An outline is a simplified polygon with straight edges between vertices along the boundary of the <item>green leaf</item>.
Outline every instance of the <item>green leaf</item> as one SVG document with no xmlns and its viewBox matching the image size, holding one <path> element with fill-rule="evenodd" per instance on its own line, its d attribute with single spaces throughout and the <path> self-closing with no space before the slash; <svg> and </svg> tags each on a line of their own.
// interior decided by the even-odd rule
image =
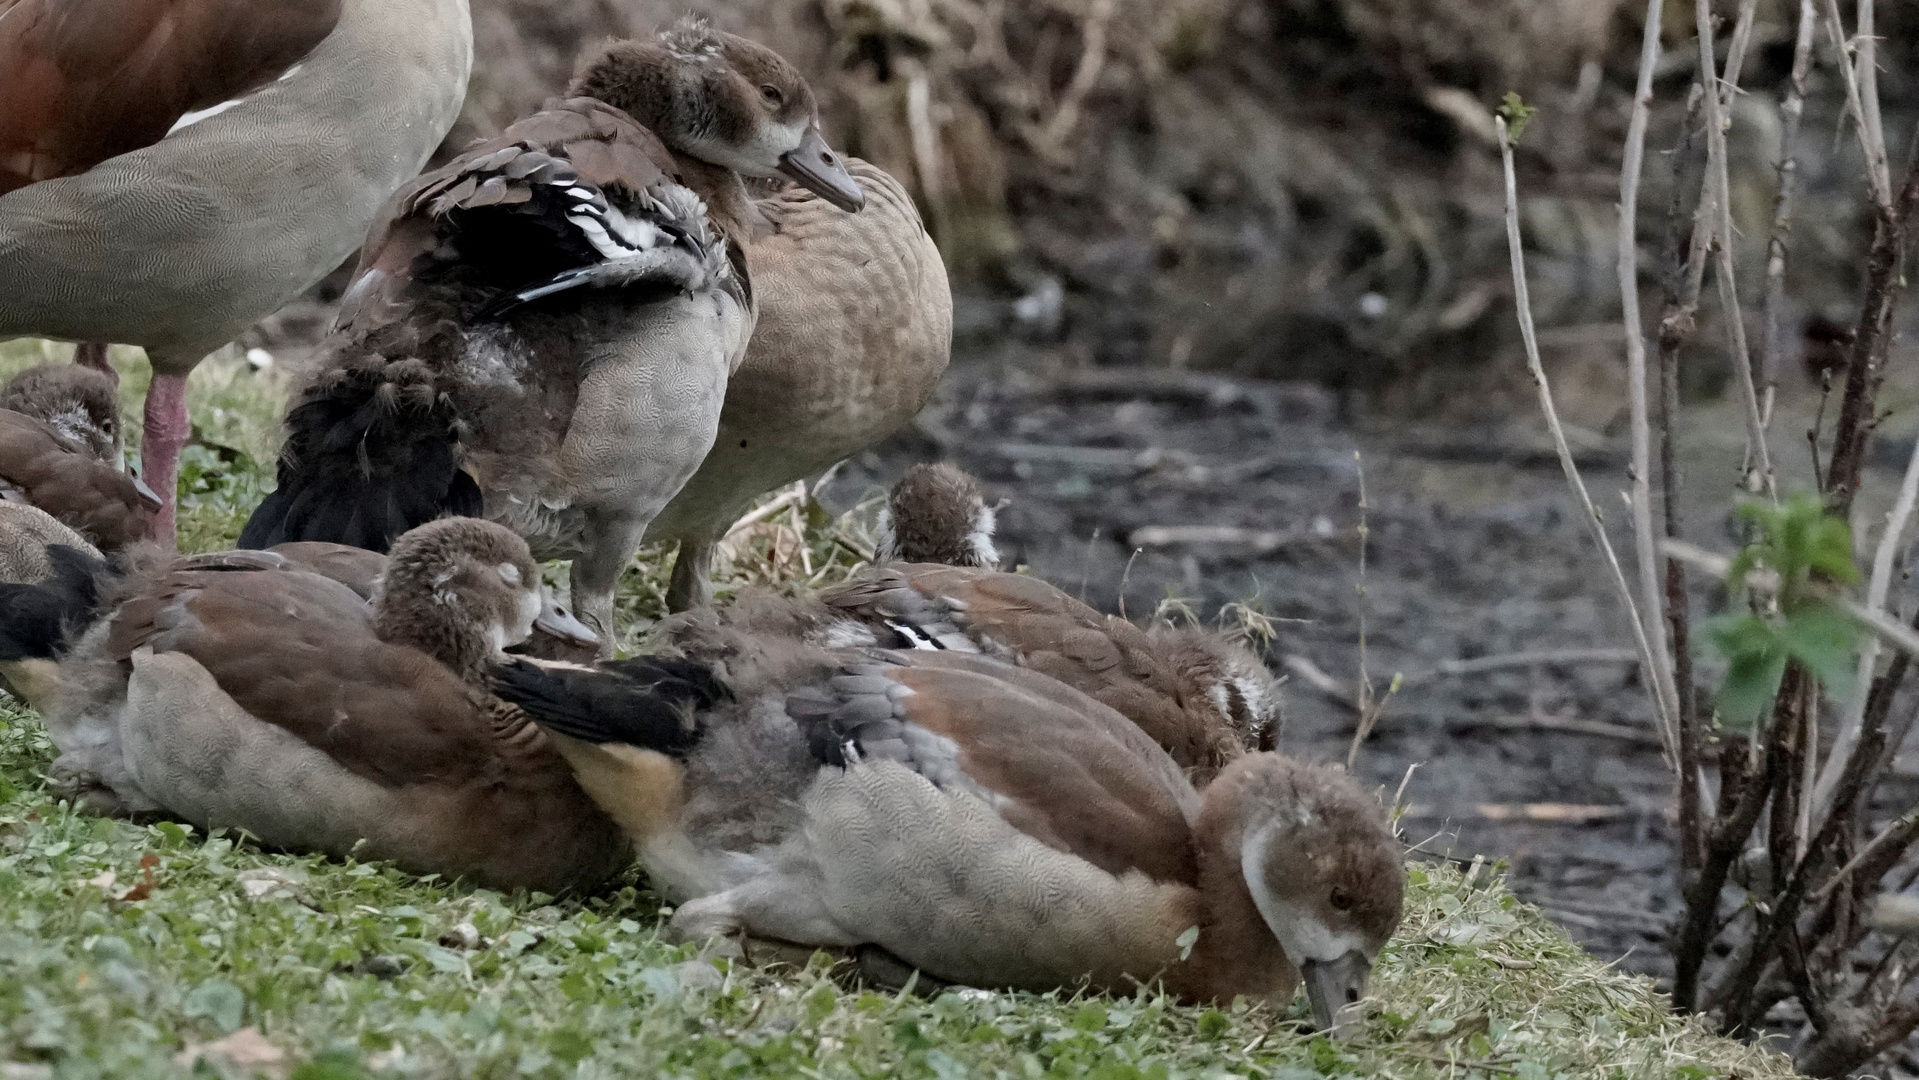
<svg viewBox="0 0 1919 1080">
<path fill-rule="evenodd" d="M 1194 925 L 1181 932 L 1175 940 L 1175 944 L 1180 948 L 1179 958 L 1183 961 L 1188 959 L 1199 937 L 1200 929 L 1198 925 Z"/>
<path fill-rule="evenodd" d="M 1506 119 L 1510 141 L 1515 145 L 1520 141 L 1527 126 L 1536 112 L 1536 108 L 1525 104 L 1517 92 L 1509 91 L 1505 94 L 1502 105 L 1498 109 L 1498 114 Z"/>
<path fill-rule="evenodd" d="M 366 1080 L 370 1075 L 353 1055 L 347 1052 L 335 1050 L 325 1052 L 302 1064 L 291 1073 L 290 1080 Z"/>
<path fill-rule="evenodd" d="M 1774 626 L 1754 616 L 1720 618 L 1707 625 L 1707 631 L 1714 644 L 1728 659 L 1728 669 L 1717 699 L 1717 707 L 1722 721 L 1736 728 L 1750 727 L 1766 712 L 1778 690 L 1789 655 Z"/>
<path fill-rule="evenodd" d="M 1231 1022 L 1223 1013 L 1216 1009 L 1209 1009 L 1199 1016 L 1198 1025 L 1199 1033 L 1208 1038 L 1217 1038 L 1224 1035 L 1230 1030 Z"/>
<path fill-rule="evenodd" d="M 202 983 L 186 995 L 182 1003 L 182 1014 L 190 1018 L 205 1018 L 224 1035 L 239 1029 L 244 1021 L 246 996 L 240 988 L 224 979 L 214 978 Z"/>
<path fill-rule="evenodd" d="M 1855 673 L 1856 654 L 1861 631 L 1857 623 L 1839 607 L 1830 603 L 1823 603 L 1794 613 L 1778 628 L 1779 639 L 1790 656 L 1805 666 L 1832 695 L 1843 698 L 1850 692 Z"/>
</svg>

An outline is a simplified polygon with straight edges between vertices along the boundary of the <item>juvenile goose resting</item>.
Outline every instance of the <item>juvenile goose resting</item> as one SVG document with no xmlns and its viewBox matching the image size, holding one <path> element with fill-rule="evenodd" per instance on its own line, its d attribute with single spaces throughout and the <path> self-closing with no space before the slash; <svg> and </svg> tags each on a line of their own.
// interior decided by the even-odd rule
<svg viewBox="0 0 1919 1080">
<path fill-rule="evenodd" d="M 144 346 L 155 373 L 146 400 L 142 469 L 165 502 L 154 522 L 156 538 L 172 543 L 178 455 L 189 434 L 185 380 L 199 360 L 321 279 L 356 248 L 385 200 L 421 167 L 456 119 L 463 101 L 473 48 L 466 0 L 0 0 L 0 262 L 0 338 L 34 335 L 84 342 L 83 358 L 108 374 L 104 341 Z"/>
<path fill-rule="evenodd" d="M 162 500 L 135 476 L 120 469 L 118 441 L 118 408 L 113 382 L 95 370 L 73 365 L 48 365 L 23 370 L 0 389 L 0 500 L 36 506 L 84 535 L 109 552 L 147 537 Z"/>
<path fill-rule="evenodd" d="M 522 541 L 496 524 L 449 518 L 413 530 L 398 540 L 370 604 L 336 580 L 282 566 L 282 557 L 257 551 L 183 559 L 124 589 L 124 599 L 87 632 L 61 666 L 62 688 L 45 717 L 59 751 L 53 775 L 103 811 L 167 813 L 203 827 L 240 827 L 272 847 L 394 861 L 409 871 L 467 878 L 492 888 L 590 889 L 629 862 L 626 839 L 580 790 L 548 740 L 522 713 L 486 692 L 486 670 L 545 618 L 536 566 Z"/>
<path fill-rule="evenodd" d="M 669 693 L 680 676 L 545 669 L 523 661 L 498 669 L 499 690 L 546 725 L 586 789 L 633 838 L 652 881 L 676 907 L 672 928 L 686 939 L 739 932 L 813 946 L 880 946 L 926 973 L 952 982 L 1040 991 L 1081 986 L 1123 993 L 1155 979 L 1187 1001 L 1228 1001 L 1238 995 L 1286 1003 L 1304 975 L 1315 1015 L 1324 1026 L 1365 993 L 1370 966 L 1400 918 L 1404 869 L 1376 804 L 1344 773 L 1258 752 L 1237 758 L 1200 795 L 1173 761 L 1127 719 L 1052 678 L 973 653 L 828 651 L 797 644 L 770 608 L 756 629 L 694 621 L 680 638 L 688 659 L 708 664 L 731 695 L 696 715 L 703 734 L 682 762 L 651 748 L 684 740 L 684 694 Z"/>
<path fill-rule="evenodd" d="M 292 408 L 277 490 L 255 513 L 242 536 L 243 547 L 319 539 L 382 550 L 398 532 L 445 512 L 483 514 L 525 536 L 539 558 L 571 558 L 574 602 L 611 651 L 613 586 L 656 515 L 688 480 L 712 446 L 728 381 L 744 352 L 755 314 L 740 240 L 765 223 L 748 198 L 740 176 L 792 176 L 843 209 L 857 209 L 864 197 L 819 135 L 813 92 L 797 72 L 771 51 L 693 20 L 651 41 L 616 42 L 583 68 L 568 97 L 414 182 L 370 239 L 319 377 Z"/>
<path fill-rule="evenodd" d="M 906 648 L 980 650 L 1046 674 L 1089 695 L 1133 721 L 1201 783 L 1250 747 L 1271 748 L 1281 712 L 1278 689 L 1267 667 L 1247 648 L 1200 627 L 1160 625 L 1147 629 L 1097 611 L 1054 586 L 1028 575 L 999 572 L 993 543 L 994 509 L 985 502 L 973 477 L 949 465 L 914 465 L 891 492 L 876 566 L 822 593 L 819 600 L 838 617 L 813 631 L 815 640 Z"/>
</svg>

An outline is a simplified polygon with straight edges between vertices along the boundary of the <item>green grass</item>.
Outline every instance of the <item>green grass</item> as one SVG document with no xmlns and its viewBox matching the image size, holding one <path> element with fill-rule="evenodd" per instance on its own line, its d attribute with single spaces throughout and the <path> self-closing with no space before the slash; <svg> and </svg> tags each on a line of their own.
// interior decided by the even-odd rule
<svg viewBox="0 0 1919 1080">
<path fill-rule="evenodd" d="M 1487 874 L 1472 884 L 1451 866 L 1415 865 L 1404 927 L 1379 964 L 1376 1003 L 1360 1033 L 1341 1044 L 1302 1032 L 1303 999 L 1289 1011 L 1185 1008 L 1147 990 L 1127 999 L 950 991 L 931 1000 L 858 990 L 822 955 L 801 969 L 736 965 L 660 939 L 664 911 L 637 875 L 604 896 L 581 900 L 490 893 L 372 866 L 282 855 L 168 823 L 142 826 L 90 816 L 47 795 L 43 780 L 53 752 L 33 715 L 0 703 L 0 1080 L 208 1075 L 334 1080 L 362 1077 L 1046 1077 L 1593 1077 L 1788 1077 L 1784 1059 L 1715 1037 L 1670 1014 L 1649 981 L 1602 967 Z M 261 485 L 281 378 L 255 375 L 237 361 L 209 363 L 194 379 L 194 419 L 208 447 L 184 501 L 184 533 L 200 548 L 231 538 Z M 835 523 L 802 506 L 741 537 L 726 583 L 841 575 L 869 537 L 864 513 Z M 663 560 L 648 552 L 628 578 L 627 609 L 637 617 L 655 615 Z M 0 347 L 0 376 L 39 357 L 19 344 Z"/>
</svg>

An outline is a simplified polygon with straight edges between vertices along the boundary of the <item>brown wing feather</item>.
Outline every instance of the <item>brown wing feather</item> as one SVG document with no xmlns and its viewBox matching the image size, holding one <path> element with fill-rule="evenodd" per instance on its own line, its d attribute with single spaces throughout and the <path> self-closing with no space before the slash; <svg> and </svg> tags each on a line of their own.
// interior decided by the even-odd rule
<svg viewBox="0 0 1919 1080">
<path fill-rule="evenodd" d="M 143 495 L 133 479 L 74 445 L 43 421 L 9 410 L 0 410 L 0 479 L 20 490 L 29 502 L 83 534 L 104 550 L 113 551 L 148 535 L 156 507 Z"/>
<path fill-rule="evenodd" d="M 895 564 L 828 595 L 829 602 L 867 618 L 905 615 L 916 624 L 927 617 L 899 597 L 905 590 L 936 603 L 944 617 L 989 650 L 1009 654 L 1025 665 L 1092 697 L 1131 720 L 1183 767 L 1218 767 L 1219 747 L 1232 744 L 1232 734 L 1210 708 L 1192 700 L 1196 692 L 1158 654 L 1149 635 L 1128 621 L 1100 613 L 1047 582 L 1033 577 L 977 568 L 924 564 Z"/>
<path fill-rule="evenodd" d="M 186 113 L 226 101 L 274 81 L 330 33 L 339 19 L 340 0 L 0 0 L 0 139 L 0 193 L 41 180 L 83 172 L 107 158 L 157 142 Z"/>
<path fill-rule="evenodd" d="M 1190 822 L 1199 800 L 1177 766 L 1123 717 L 1067 687 L 975 654 L 915 653 L 890 677 L 915 691 L 899 704 L 906 720 L 951 739 L 960 749 L 960 766 L 970 778 L 998 795 L 995 806 L 1009 823 L 1049 845 L 1080 856 L 1113 873 L 1137 869 L 1156 879 L 1194 882 L 1197 876 Z"/>
<path fill-rule="evenodd" d="M 551 102 L 541 111 L 514 123 L 497 137 L 476 144 L 448 164 L 424 174 L 394 196 L 387 212 L 369 234 L 354 281 L 342 303 L 340 326 L 365 331 L 392 322 L 408 311 L 417 276 L 458 260 L 459 250 L 443 233 L 442 224 L 449 215 L 486 206 L 528 204 L 533 186 L 569 174 L 600 190 L 623 188 L 634 192 L 677 179 L 672 157 L 658 138 L 621 111 L 593 98 L 571 98 Z"/>
<path fill-rule="evenodd" d="M 148 593 L 117 611 L 110 634 L 111 647 L 122 657 L 143 646 L 184 653 L 205 667 L 227 694 L 249 714 L 287 730 L 360 776 L 393 785 L 475 777 L 497 779 L 498 769 L 491 744 L 493 726 L 484 700 L 424 653 L 381 641 L 374 633 L 369 608 L 359 596 L 337 582 L 304 572 L 212 572 L 185 570 L 167 574 Z"/>
<path fill-rule="evenodd" d="M 169 570 L 116 610 L 108 632 L 107 657 L 125 659 L 140 647 L 189 655 L 210 673 L 222 691 L 251 716 L 292 734 L 356 775 L 397 792 L 397 815 L 387 836 L 372 840 L 363 857 L 395 860 L 412 872 L 472 877 L 491 888 L 555 890 L 594 887 L 630 859 L 630 848 L 615 824 L 592 804 L 542 730 L 516 708 L 469 688 L 424 653 L 380 641 L 373 633 L 368 605 L 345 584 L 303 571 L 245 571 L 240 560 L 222 560 L 223 571 Z M 324 821 L 333 807 L 305 807 Z"/>
</svg>

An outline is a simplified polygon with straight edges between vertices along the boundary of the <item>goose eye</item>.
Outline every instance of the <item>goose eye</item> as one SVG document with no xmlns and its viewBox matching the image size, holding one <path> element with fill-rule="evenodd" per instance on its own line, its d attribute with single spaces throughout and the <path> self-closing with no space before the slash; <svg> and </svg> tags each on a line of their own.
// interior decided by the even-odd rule
<svg viewBox="0 0 1919 1080">
<path fill-rule="evenodd" d="M 1334 888 L 1331 893 L 1329 901 L 1334 910 L 1343 912 L 1351 909 L 1354 904 L 1354 898 L 1344 888 Z"/>
<path fill-rule="evenodd" d="M 776 106 L 782 104 L 784 99 L 781 90 L 775 86 L 769 84 L 760 86 L 760 93 L 768 102 Z"/>
</svg>

